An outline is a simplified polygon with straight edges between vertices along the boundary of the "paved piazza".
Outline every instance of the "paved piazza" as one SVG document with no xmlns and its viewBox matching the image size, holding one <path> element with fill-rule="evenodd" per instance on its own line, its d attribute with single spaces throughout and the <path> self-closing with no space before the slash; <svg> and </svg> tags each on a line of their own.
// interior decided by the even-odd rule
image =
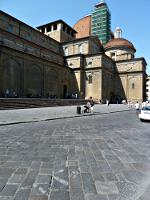
<svg viewBox="0 0 150 200">
<path fill-rule="evenodd" d="M 150 123 L 144 123 L 140 122 L 134 110 L 129 111 L 118 112 L 70 118 L 28 123 L 0 126 L 0 200 L 150 200 Z"/>
</svg>

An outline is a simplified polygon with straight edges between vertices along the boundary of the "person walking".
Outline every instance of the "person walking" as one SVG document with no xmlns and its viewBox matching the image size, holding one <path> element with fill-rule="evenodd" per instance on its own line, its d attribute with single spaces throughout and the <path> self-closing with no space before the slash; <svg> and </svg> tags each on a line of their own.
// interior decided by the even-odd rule
<svg viewBox="0 0 150 200">
<path fill-rule="evenodd" d="M 135 105 L 136 111 L 138 112 L 140 108 L 140 105 L 138 101 L 137 101 Z"/>
<path fill-rule="evenodd" d="M 106 99 L 106 105 L 109 106 L 109 101 L 110 100 Z"/>
</svg>

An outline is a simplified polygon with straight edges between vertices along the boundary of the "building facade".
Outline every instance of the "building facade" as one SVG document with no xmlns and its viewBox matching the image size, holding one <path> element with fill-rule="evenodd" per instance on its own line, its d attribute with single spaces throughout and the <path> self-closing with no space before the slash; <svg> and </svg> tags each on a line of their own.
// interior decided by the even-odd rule
<svg viewBox="0 0 150 200">
<path fill-rule="evenodd" d="M 86 35 L 86 37 L 82 37 L 76 38 L 76 31 L 64 22 L 65 21 L 60 20 L 40 26 L 35 29 L 7 14 L 1 11 L 0 12 L 0 97 L 13 97 L 17 94 L 20 97 L 39 97 L 62 98 L 71 98 L 75 93 L 78 98 L 87 99 L 92 96 L 96 100 L 101 100 L 104 102 L 108 99 L 114 103 L 119 102 L 123 99 L 135 101 L 142 101 L 145 97 L 146 73 L 145 74 L 146 66 L 145 58 L 134 58 L 135 49 L 132 43 L 122 38 L 114 38 L 104 45 L 102 44 L 97 36 Z M 83 28 L 79 27 L 80 31 Z"/>
<path fill-rule="evenodd" d="M 149 102 L 150 100 L 150 76 L 148 76 L 146 82 L 146 98 Z"/>
</svg>

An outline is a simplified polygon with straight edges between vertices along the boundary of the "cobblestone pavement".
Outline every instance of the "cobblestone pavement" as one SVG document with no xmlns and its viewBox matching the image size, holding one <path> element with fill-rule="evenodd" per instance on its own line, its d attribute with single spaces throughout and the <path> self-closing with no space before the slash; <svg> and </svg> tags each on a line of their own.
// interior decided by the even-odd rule
<svg viewBox="0 0 150 200">
<path fill-rule="evenodd" d="M 77 118 L 63 119 L 50 121 L 21 124 L 5 126 L 0 126 L 0 200 L 150 200 L 150 123 L 143 123 L 139 121 L 135 111 L 123 111 L 125 112 L 110 113 L 103 115 L 96 115 Z"/>
</svg>

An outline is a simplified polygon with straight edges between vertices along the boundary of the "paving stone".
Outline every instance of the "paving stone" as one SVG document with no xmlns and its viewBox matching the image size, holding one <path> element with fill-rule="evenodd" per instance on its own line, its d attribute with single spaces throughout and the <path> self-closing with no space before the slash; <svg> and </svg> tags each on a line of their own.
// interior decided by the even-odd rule
<svg viewBox="0 0 150 200">
<path fill-rule="evenodd" d="M 67 169 L 66 164 L 67 159 L 65 157 L 64 161 L 62 158 L 61 160 L 57 159 L 56 160 L 54 166 L 54 172 L 56 172 L 56 173 L 60 171 L 60 170 L 64 170 L 66 167 Z"/>
<path fill-rule="evenodd" d="M 106 161 L 97 161 L 97 165 L 100 172 L 103 173 L 111 173 L 112 171 L 111 167 L 109 165 Z"/>
<path fill-rule="evenodd" d="M 18 185 L 7 184 L 0 193 L 0 196 L 14 196 L 18 188 Z"/>
<path fill-rule="evenodd" d="M 83 187 L 84 193 L 89 193 L 96 194 L 96 190 L 94 182 L 92 177 L 91 174 L 87 173 L 81 173 L 82 180 L 83 184 Z"/>
<path fill-rule="evenodd" d="M 141 181 L 142 183 L 144 179 L 145 181 L 147 177 L 147 175 L 138 171 L 134 170 L 129 170 L 131 171 L 128 170 L 126 171 L 124 171 L 122 172 L 126 179 L 127 180 L 134 183 L 139 184 Z"/>
<path fill-rule="evenodd" d="M 0 155 L 0 160 L 1 162 L 5 161 L 5 162 L 11 159 L 11 157 L 7 155 L 3 156 L 4 155 Z M 7 153 L 8 155 L 8 152 Z"/>
<path fill-rule="evenodd" d="M 7 182 L 7 179 L 3 178 L 0 178 L 0 193 L 5 186 Z"/>
<path fill-rule="evenodd" d="M 83 151 L 77 151 L 78 159 L 80 163 L 86 163 L 87 161 L 85 156 L 85 152 Z"/>
<path fill-rule="evenodd" d="M 106 195 L 113 194 L 118 194 L 119 192 L 117 187 L 115 183 L 116 182 L 103 182 L 97 181 L 95 182 L 97 193 L 100 194 Z"/>
<path fill-rule="evenodd" d="M 20 167 L 21 168 L 22 167 L 23 168 L 27 168 L 31 166 L 32 160 L 29 161 L 29 160 L 25 161 L 22 161 Z"/>
<path fill-rule="evenodd" d="M 15 199 L 13 200 L 28 200 L 31 190 L 29 189 L 21 189 L 18 191 L 17 192 L 15 196 Z"/>
<path fill-rule="evenodd" d="M 53 177 L 52 186 L 53 189 L 61 190 L 65 190 L 69 189 L 69 181 L 61 178 L 59 177 L 55 177 L 57 176 Z"/>
<path fill-rule="evenodd" d="M 42 170 L 44 168 L 53 169 L 54 165 L 54 160 L 51 162 L 42 162 L 41 166 Z"/>
<path fill-rule="evenodd" d="M 70 200 L 85 200 L 83 192 L 83 189 L 79 188 L 71 188 L 70 191 Z"/>
<path fill-rule="evenodd" d="M 22 183 L 25 177 L 25 175 L 19 175 L 15 174 L 11 176 L 8 181 L 8 184 L 17 184 Z"/>
<path fill-rule="evenodd" d="M 50 189 L 50 184 L 42 184 L 34 183 L 32 188 L 30 196 L 32 197 L 33 196 L 37 196 L 35 195 L 41 196 L 39 195 L 44 196 L 48 196 Z"/>
<path fill-rule="evenodd" d="M 123 174 L 121 173 L 116 173 L 115 175 L 117 178 L 119 182 L 126 182 L 127 181 Z"/>
<path fill-rule="evenodd" d="M 139 171 L 147 173 L 145 172 L 148 172 L 149 174 L 150 170 L 150 165 L 145 163 L 140 162 L 137 162 L 133 163 L 134 168 Z"/>
<path fill-rule="evenodd" d="M 104 174 L 103 174 L 107 182 L 108 181 L 118 181 L 117 176 L 116 178 L 115 174 L 111 173 L 106 173 Z"/>
<path fill-rule="evenodd" d="M 96 194 L 98 195 L 89 194 L 87 195 L 85 195 L 85 200 L 108 200 L 108 199 L 107 195 L 102 195 Z"/>
<path fill-rule="evenodd" d="M 87 158 L 87 163 L 90 163 L 88 164 L 96 162 L 96 160 L 93 154 L 90 150 L 86 150 L 85 152 L 86 160 Z"/>
<path fill-rule="evenodd" d="M 96 151 L 95 153 L 94 151 L 94 156 L 96 160 L 101 160 L 99 161 L 103 160 L 101 161 L 105 160 L 101 152 L 100 151 Z"/>
<path fill-rule="evenodd" d="M 15 174 L 20 175 L 26 175 L 28 170 L 28 168 L 18 168 L 15 172 Z"/>
<path fill-rule="evenodd" d="M 36 183 L 41 184 L 51 184 L 52 176 L 46 175 L 38 175 L 36 179 Z"/>
<path fill-rule="evenodd" d="M 5 197 L 0 196 L 0 200 L 14 200 L 14 197 L 7 197 L 9 196 Z"/>
<path fill-rule="evenodd" d="M 124 170 L 125 170 L 125 168 L 123 164 L 124 163 L 112 161 L 109 161 L 109 164 L 111 168 L 114 172 L 120 172 Z"/>
<path fill-rule="evenodd" d="M 65 161 L 61 160 L 57 160 L 57 162 L 55 162 L 55 166 L 54 169 L 55 167 L 52 183 L 52 188 L 58 189 L 62 188 L 63 189 L 67 189 L 69 186 L 68 169 L 66 166 L 66 161 L 64 160 Z"/>
<path fill-rule="evenodd" d="M 112 195 L 108 195 L 108 199 L 111 200 L 119 200 L 118 196 L 119 198 L 119 195 L 115 194 L 110 194 Z"/>
<path fill-rule="evenodd" d="M 141 198 L 140 196 L 138 200 L 149 200 L 149 195 L 148 197 L 146 196 L 141 196 Z"/>
<path fill-rule="evenodd" d="M 82 184 L 81 175 L 76 173 L 77 172 L 75 172 L 71 174 L 70 179 L 70 187 L 73 188 L 81 188 L 82 186 Z"/>
<path fill-rule="evenodd" d="M 78 158 L 75 151 L 75 145 L 74 147 L 73 145 L 69 147 L 68 154 L 68 160 L 77 160 Z"/>
<path fill-rule="evenodd" d="M 23 182 L 21 186 L 25 188 L 31 188 L 33 184 L 35 181 L 36 177 L 38 173 L 37 171 L 30 171 L 27 175 Z"/>
<path fill-rule="evenodd" d="M 48 200 L 48 196 L 44 195 L 43 196 L 39 195 L 41 196 L 36 195 L 34 196 L 29 197 L 29 199 L 27 200 Z"/>
<path fill-rule="evenodd" d="M 88 164 L 79 163 L 81 164 L 79 164 L 79 168 L 82 174 L 83 173 L 90 173 L 90 166 L 89 168 Z"/>
<path fill-rule="evenodd" d="M 39 175 L 52 175 L 53 173 L 53 169 L 45 168 L 40 168 Z"/>
<path fill-rule="evenodd" d="M 127 182 L 123 181 L 125 182 L 122 181 L 120 181 L 116 183 L 117 187 L 119 191 L 120 194 L 126 186 Z"/>
<path fill-rule="evenodd" d="M 78 166 L 78 161 L 70 160 L 72 161 L 67 161 L 66 166 L 69 166 L 67 167 L 72 166 Z"/>
<path fill-rule="evenodd" d="M 30 168 L 31 166 L 31 169 L 35 170 L 39 170 L 41 165 L 41 162 L 37 161 L 34 161 L 32 162 Z"/>
<path fill-rule="evenodd" d="M 16 169 L 8 168 L 0 168 L 0 178 L 8 178 L 12 175 L 15 170 Z"/>
<path fill-rule="evenodd" d="M 112 162 L 116 161 L 114 162 L 119 162 L 120 160 L 118 157 L 112 154 L 111 155 L 109 154 L 110 155 L 105 155 L 105 159 L 109 162 L 110 161 L 114 161 Z"/>
<path fill-rule="evenodd" d="M 120 192 L 118 196 L 118 199 L 121 200 L 132 199 L 136 199 L 138 198 L 140 193 L 143 194 L 143 190 L 142 192 L 140 191 L 142 188 L 135 184 L 127 182 L 127 183 L 124 184 L 124 186 Z"/>
<path fill-rule="evenodd" d="M 105 180 L 103 174 L 102 172 L 101 174 L 101 172 L 97 166 L 95 165 L 96 166 L 92 166 L 91 169 L 91 173 L 94 181 L 102 181 L 103 182 Z"/>
<path fill-rule="evenodd" d="M 133 163 L 134 161 L 130 156 L 126 155 L 122 155 L 121 157 L 120 155 L 120 160 L 124 163 Z"/>
<path fill-rule="evenodd" d="M 70 200 L 69 193 L 70 192 L 64 191 L 52 191 L 50 196 L 50 200 Z"/>
<path fill-rule="evenodd" d="M 70 166 L 69 169 L 69 177 L 70 187 L 73 188 L 81 188 L 82 187 L 82 183 L 80 171 L 78 167 L 79 166 Z"/>
</svg>

